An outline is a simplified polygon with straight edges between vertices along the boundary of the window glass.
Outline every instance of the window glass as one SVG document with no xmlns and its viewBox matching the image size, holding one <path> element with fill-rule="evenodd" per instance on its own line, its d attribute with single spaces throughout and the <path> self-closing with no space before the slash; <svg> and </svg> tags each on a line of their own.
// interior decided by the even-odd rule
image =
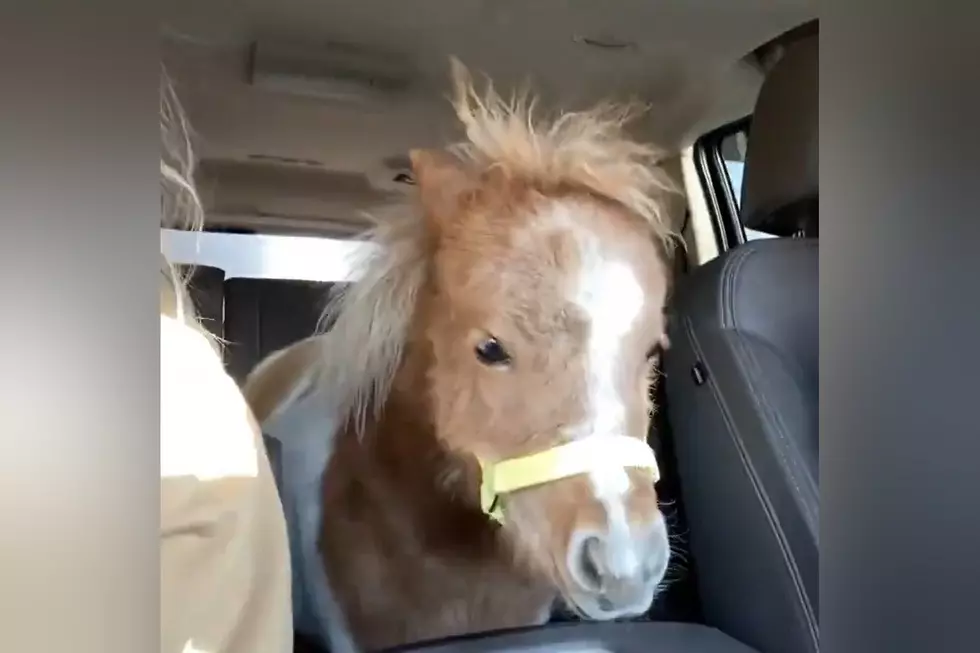
<svg viewBox="0 0 980 653">
<path fill-rule="evenodd" d="M 724 162 L 728 178 L 736 204 L 740 208 L 744 164 L 748 135 L 747 131 L 740 131 L 726 137 L 721 141 L 720 148 L 721 155 Z M 746 237 L 749 241 L 759 239 L 777 237 L 767 233 L 743 227 Z"/>
<path fill-rule="evenodd" d="M 209 232 L 193 232 L 163 229 L 161 233 L 163 253 L 175 264 L 188 264 L 217 267 L 224 270 L 227 278 L 281 279 L 331 282 L 352 280 L 352 256 L 373 244 L 362 241 L 335 239 L 321 237 Z"/>
</svg>

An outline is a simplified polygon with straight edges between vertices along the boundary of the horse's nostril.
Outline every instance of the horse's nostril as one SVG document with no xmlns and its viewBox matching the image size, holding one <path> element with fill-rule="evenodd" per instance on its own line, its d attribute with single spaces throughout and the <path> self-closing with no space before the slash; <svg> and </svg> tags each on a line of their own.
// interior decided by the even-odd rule
<svg viewBox="0 0 980 653">
<path fill-rule="evenodd" d="M 598 538 L 593 536 L 588 538 L 583 541 L 580 551 L 579 569 L 580 573 L 580 581 L 586 589 L 593 591 L 600 590 L 602 583 L 601 567 L 600 566 L 599 559 L 601 544 Z"/>
</svg>

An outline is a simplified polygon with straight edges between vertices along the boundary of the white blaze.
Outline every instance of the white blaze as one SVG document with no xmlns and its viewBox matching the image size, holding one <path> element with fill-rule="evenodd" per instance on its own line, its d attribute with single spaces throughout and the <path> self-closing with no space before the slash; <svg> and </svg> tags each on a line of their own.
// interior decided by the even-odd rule
<svg viewBox="0 0 980 653">
<path fill-rule="evenodd" d="M 560 202 L 543 214 L 533 230 L 535 236 L 540 237 L 540 229 L 566 230 L 578 241 L 580 265 L 569 299 L 581 310 L 588 322 L 588 340 L 586 344 L 586 416 L 582 422 L 571 427 L 566 435 L 574 439 L 626 435 L 627 409 L 624 393 L 633 391 L 636 386 L 617 388 L 617 372 L 624 363 L 622 359 L 623 340 L 634 327 L 644 308 L 645 294 L 635 271 L 628 262 L 618 257 L 601 240 L 599 236 L 582 224 L 577 215 L 595 208 L 576 203 Z M 606 552 L 604 556 L 608 574 L 632 578 L 642 562 L 631 537 L 625 501 L 630 485 L 629 475 L 620 463 L 598 458 L 589 474 L 596 498 L 603 504 L 607 515 Z"/>
<path fill-rule="evenodd" d="M 581 234 L 582 263 L 573 300 L 587 316 L 589 325 L 586 362 L 587 388 L 587 419 L 576 432 L 576 437 L 600 437 L 626 434 L 627 408 L 622 388 L 617 387 L 617 371 L 623 363 L 621 356 L 623 340 L 633 327 L 644 307 L 644 292 L 632 267 L 623 261 L 605 256 L 597 238 L 591 234 Z M 623 466 L 615 462 L 597 460 L 590 477 L 597 499 L 605 506 L 609 531 L 606 540 L 607 573 L 621 577 L 632 577 L 641 563 L 631 539 L 625 500 L 631 484 Z"/>
<path fill-rule="evenodd" d="M 628 334 L 643 308 L 644 296 L 642 289 L 631 267 L 620 261 L 602 259 L 596 245 L 585 248 L 583 264 L 574 301 L 588 316 L 589 330 L 586 370 L 588 382 L 589 435 L 621 435 L 625 429 L 627 409 L 620 390 L 616 385 L 616 375 L 623 338 Z"/>
</svg>

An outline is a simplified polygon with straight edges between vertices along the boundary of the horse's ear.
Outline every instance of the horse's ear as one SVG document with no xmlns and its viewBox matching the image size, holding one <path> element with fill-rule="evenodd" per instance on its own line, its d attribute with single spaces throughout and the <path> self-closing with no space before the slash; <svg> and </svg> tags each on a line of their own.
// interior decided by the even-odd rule
<svg viewBox="0 0 980 653">
<path fill-rule="evenodd" d="M 471 176 L 458 159 L 450 154 L 442 151 L 416 149 L 409 153 L 416 184 L 418 188 L 423 209 L 428 221 L 436 223 L 454 219 L 459 206 L 460 197 L 472 184 Z"/>
</svg>

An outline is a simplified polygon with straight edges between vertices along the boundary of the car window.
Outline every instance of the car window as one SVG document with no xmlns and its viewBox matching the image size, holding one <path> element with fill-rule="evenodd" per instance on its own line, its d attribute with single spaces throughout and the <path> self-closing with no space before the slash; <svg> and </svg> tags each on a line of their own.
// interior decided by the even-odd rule
<svg viewBox="0 0 980 653">
<path fill-rule="evenodd" d="M 742 184 L 745 156 L 749 135 L 747 130 L 743 129 L 730 134 L 721 139 L 719 146 L 721 156 L 732 192 L 736 207 L 740 208 Z M 742 225 L 747 241 L 759 239 L 777 237 L 771 234 L 747 228 Z"/>
<path fill-rule="evenodd" d="M 373 245 L 365 241 L 337 239 L 312 236 L 226 233 L 222 232 L 195 232 L 161 229 L 162 251 L 172 263 L 217 267 L 225 271 L 227 279 L 240 278 L 298 280 L 324 282 L 348 281 L 352 279 L 354 257 Z"/>
</svg>

